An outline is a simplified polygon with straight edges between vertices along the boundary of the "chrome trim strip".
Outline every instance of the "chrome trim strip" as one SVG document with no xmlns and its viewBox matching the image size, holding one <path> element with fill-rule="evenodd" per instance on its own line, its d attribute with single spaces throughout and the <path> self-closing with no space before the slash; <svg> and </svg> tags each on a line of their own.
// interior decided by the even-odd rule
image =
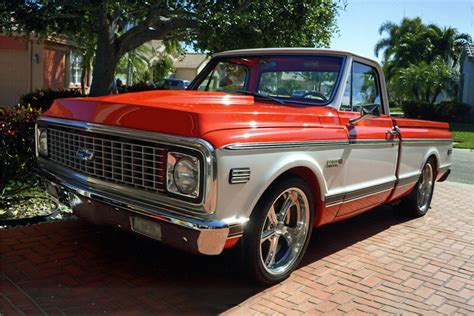
<svg viewBox="0 0 474 316">
<path fill-rule="evenodd" d="M 408 185 L 411 184 L 415 184 L 419 179 L 421 173 L 418 173 L 418 174 L 411 176 L 400 178 L 399 178 L 397 187 L 402 186 Z"/>
<path fill-rule="evenodd" d="M 340 140 L 336 141 L 312 141 L 290 142 L 267 142 L 245 143 L 235 143 L 224 146 L 223 148 L 229 150 L 244 150 L 267 149 L 295 148 L 302 148 L 316 146 L 331 146 L 346 145 L 350 143 L 346 140 Z"/>
<path fill-rule="evenodd" d="M 396 138 L 392 139 L 386 139 L 382 140 L 378 139 L 359 139 L 328 141 L 312 141 L 290 142 L 267 142 L 245 143 L 237 143 L 229 144 L 223 147 L 224 149 L 233 150 L 243 150 L 266 149 L 296 148 L 301 148 L 317 146 L 328 146 L 351 145 L 371 145 L 394 144 L 398 143 L 407 144 L 411 144 L 428 143 L 432 144 L 441 143 L 445 144 L 446 143 L 450 144 L 454 141 L 451 139 L 401 139 Z"/>
<path fill-rule="evenodd" d="M 343 203 L 345 193 L 342 193 L 334 195 L 329 195 L 325 196 L 325 207 L 332 206 Z"/>
<path fill-rule="evenodd" d="M 355 200 L 360 198 L 378 193 L 380 193 L 393 188 L 395 184 L 395 180 L 388 182 L 361 189 L 356 190 L 352 191 L 346 193 L 344 197 L 344 202 Z"/>
<path fill-rule="evenodd" d="M 453 139 L 449 138 L 440 138 L 442 139 L 437 138 L 415 139 L 410 138 L 404 139 L 402 137 L 401 142 L 403 144 L 413 144 L 424 143 L 437 144 L 435 143 L 451 144 L 453 143 Z"/>
<path fill-rule="evenodd" d="M 247 150 L 270 149 L 277 149 L 298 148 L 321 147 L 335 146 L 358 145 L 382 145 L 393 144 L 401 141 L 398 139 L 388 139 L 384 140 L 372 139 L 362 140 L 345 140 L 323 141 L 316 141 L 284 142 L 267 142 L 245 143 L 237 143 L 229 144 L 223 147 L 224 149 L 231 150 Z"/>
<path fill-rule="evenodd" d="M 401 141 L 397 138 L 393 138 L 395 139 L 386 139 L 382 140 L 376 139 L 366 139 L 356 140 L 358 139 L 349 140 L 349 143 L 352 145 L 368 145 L 377 144 L 375 145 L 382 144 L 391 144 L 398 143 Z"/>
<path fill-rule="evenodd" d="M 66 127 L 71 127 L 91 132 L 140 140 L 149 140 L 161 144 L 197 150 L 203 155 L 204 169 L 204 195 L 201 203 L 197 204 L 180 200 L 164 195 L 154 194 L 152 197 L 148 196 L 146 201 L 154 200 L 161 204 L 185 211 L 193 210 L 199 212 L 214 213 L 217 201 L 216 191 L 217 193 L 217 161 L 214 149 L 211 144 L 204 140 L 195 138 L 189 138 L 127 128 L 77 121 L 47 117 L 42 116 L 38 119 L 37 124 L 46 126 L 51 125 Z M 101 183 L 92 178 L 80 175 L 67 168 L 66 175 L 71 175 L 77 180 L 84 183 L 92 183 L 104 185 L 104 188 L 111 187 L 117 189 L 110 183 Z M 120 190 L 133 196 L 137 193 L 129 191 L 129 188 L 119 186 Z M 48 168 L 53 171 L 59 169 L 57 164 L 55 165 L 49 165 Z M 48 160 L 40 157 L 39 157 L 39 161 L 43 163 Z"/>
<path fill-rule="evenodd" d="M 359 189 L 333 195 L 329 195 L 325 196 L 325 203 L 326 207 L 335 205 L 355 200 L 372 195 L 379 193 L 385 192 L 385 191 L 393 189 L 394 185 L 395 185 L 395 181 L 390 181 L 384 183 L 372 186 L 365 188 Z"/>
</svg>

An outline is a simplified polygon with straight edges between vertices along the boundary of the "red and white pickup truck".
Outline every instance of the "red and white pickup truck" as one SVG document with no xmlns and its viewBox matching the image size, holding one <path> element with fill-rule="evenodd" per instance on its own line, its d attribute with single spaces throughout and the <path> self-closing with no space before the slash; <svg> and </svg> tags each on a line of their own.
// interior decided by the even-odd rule
<svg viewBox="0 0 474 316">
<path fill-rule="evenodd" d="M 99 224 L 109 224 L 153 238 L 171 246 L 200 254 L 217 255 L 227 248 L 240 246 L 246 269 L 262 283 L 274 283 L 286 278 L 297 266 L 305 252 L 313 228 L 353 216 L 384 203 L 399 202 L 412 216 L 422 216 L 429 210 L 435 181 L 443 181 L 449 173 L 453 140 L 446 124 L 390 116 L 383 71 L 377 62 L 348 52 L 314 49 L 254 49 L 217 53 L 185 91 L 154 91 L 101 97 L 57 100 L 37 122 L 37 155 L 50 193 L 70 205 L 77 216 Z"/>
</svg>

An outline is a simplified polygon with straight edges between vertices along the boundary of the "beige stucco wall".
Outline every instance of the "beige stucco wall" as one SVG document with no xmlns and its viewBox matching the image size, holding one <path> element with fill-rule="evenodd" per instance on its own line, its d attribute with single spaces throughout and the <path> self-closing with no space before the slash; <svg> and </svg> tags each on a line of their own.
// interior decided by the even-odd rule
<svg viewBox="0 0 474 316">
<path fill-rule="evenodd" d="M 196 71 L 196 69 L 188 68 L 177 68 L 175 72 L 175 79 L 187 80 L 192 81 L 197 74 Z"/>
<path fill-rule="evenodd" d="M 0 52 L 0 106 L 17 104 L 20 95 L 29 89 L 28 75 L 28 61 L 29 59 L 28 50 L 1 49 Z"/>
<path fill-rule="evenodd" d="M 44 65 L 43 67 L 44 59 L 44 53 L 43 55 L 44 44 L 39 44 L 34 41 L 31 41 L 31 56 L 38 53 L 39 58 L 39 62 L 37 63 L 32 62 L 32 57 L 29 61 L 31 62 L 31 91 L 38 89 L 43 89 Z"/>
</svg>

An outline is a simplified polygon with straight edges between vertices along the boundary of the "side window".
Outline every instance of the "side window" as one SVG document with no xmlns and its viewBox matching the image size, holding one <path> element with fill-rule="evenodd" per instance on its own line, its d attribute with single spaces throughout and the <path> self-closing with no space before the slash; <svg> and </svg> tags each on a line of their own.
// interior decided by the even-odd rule
<svg viewBox="0 0 474 316">
<path fill-rule="evenodd" d="M 233 92 L 241 90 L 244 90 L 244 86 L 247 73 L 246 67 L 242 65 L 226 62 L 220 62 L 208 76 L 205 80 L 204 79 L 198 88 L 198 90 L 211 91 L 216 91 Z"/>
<path fill-rule="evenodd" d="M 343 111 L 352 111 L 351 98 L 352 71 L 349 74 L 346 84 L 344 92 L 341 103 L 341 107 L 340 110 Z"/>
<path fill-rule="evenodd" d="M 346 84 L 346 87 L 341 105 L 341 110 L 359 112 L 362 106 L 371 105 L 378 105 L 380 113 L 383 113 L 383 108 L 381 98 L 379 78 L 378 79 L 377 71 L 372 67 L 355 62 L 354 61 L 351 73 Z"/>
</svg>

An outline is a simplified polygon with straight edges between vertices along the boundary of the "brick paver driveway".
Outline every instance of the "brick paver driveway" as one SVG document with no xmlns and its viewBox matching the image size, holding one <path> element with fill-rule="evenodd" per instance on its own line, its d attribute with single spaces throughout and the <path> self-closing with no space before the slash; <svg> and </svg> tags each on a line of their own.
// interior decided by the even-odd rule
<svg viewBox="0 0 474 316">
<path fill-rule="evenodd" d="M 1 231 L 0 312 L 7 314 L 24 313 L 88 313 L 178 313 L 213 314 L 223 312 L 239 315 L 256 314 L 341 313 L 352 312 L 409 314 L 413 313 L 474 314 L 474 186 L 449 183 L 442 183 L 437 186 L 432 208 L 426 217 L 412 220 L 400 215 L 394 208 L 382 207 L 361 216 L 316 230 L 301 267 L 288 280 L 269 288 L 259 288 L 240 276 L 232 252 L 216 257 L 192 256 L 170 249 L 148 240 L 109 228 L 94 227 L 79 221 L 57 222 Z"/>
</svg>

